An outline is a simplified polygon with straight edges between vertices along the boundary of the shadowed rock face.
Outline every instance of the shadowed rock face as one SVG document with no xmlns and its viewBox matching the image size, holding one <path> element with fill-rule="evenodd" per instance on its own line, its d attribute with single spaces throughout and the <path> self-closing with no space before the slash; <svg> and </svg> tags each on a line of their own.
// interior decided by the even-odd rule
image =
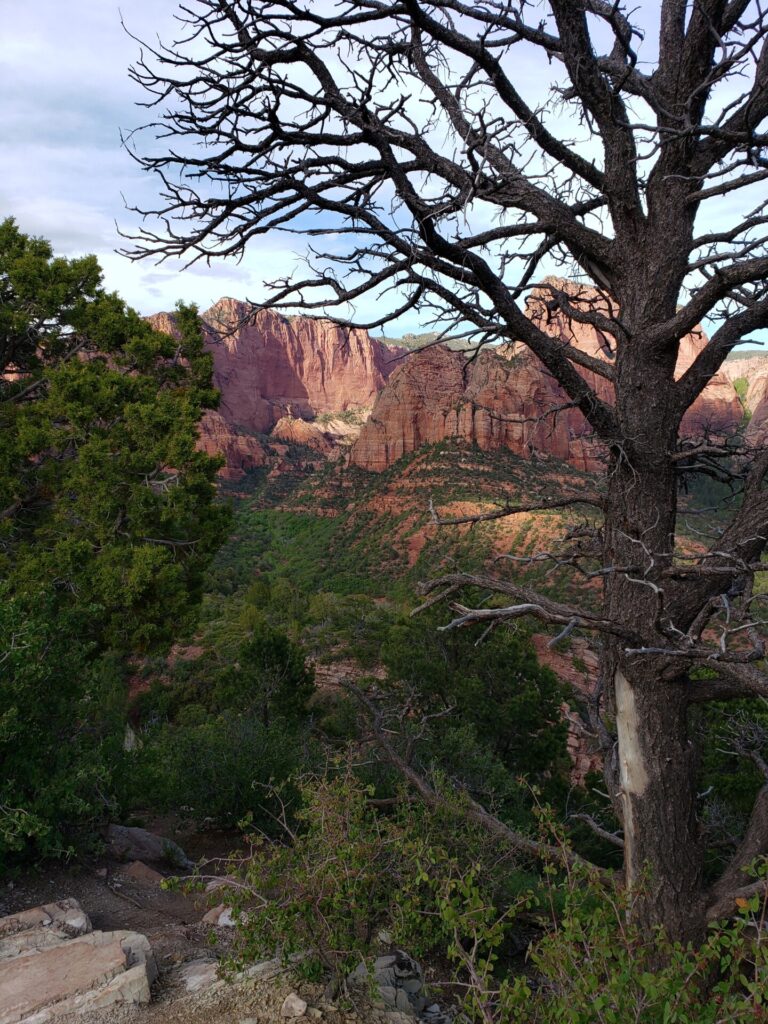
<svg viewBox="0 0 768 1024">
<path fill-rule="evenodd" d="M 745 403 L 747 410 L 752 415 L 746 431 L 745 437 L 748 444 L 756 446 L 765 446 L 768 441 L 768 367 L 764 367 L 750 380 Z"/>
<path fill-rule="evenodd" d="M 204 415 L 199 425 L 200 438 L 197 447 L 210 456 L 222 455 L 226 462 L 219 472 L 221 479 L 239 480 L 246 471 L 262 466 L 267 462 L 267 453 L 258 439 L 230 424 L 218 410 L 208 410 Z"/>
<path fill-rule="evenodd" d="M 596 462 L 582 417 L 577 420 L 570 409 L 546 417 L 541 414 L 566 402 L 552 380 L 525 351 L 485 349 L 470 363 L 463 354 L 438 346 L 409 357 L 384 389 L 352 450 L 351 461 L 362 468 L 380 472 L 402 456 L 424 445 L 453 437 L 477 445 L 485 451 L 504 447 L 527 458 L 536 452 L 549 454 L 583 468 L 594 468 Z"/>
<path fill-rule="evenodd" d="M 410 356 L 390 378 L 352 450 L 351 461 L 362 468 L 380 472 L 397 459 L 423 445 L 455 437 L 488 450 L 505 447 L 522 456 L 551 455 L 584 470 L 594 470 L 601 464 L 601 453 L 581 412 L 568 406 L 568 398 L 537 358 L 520 343 L 485 349 L 473 360 L 438 346 Z M 735 429 L 742 419 L 742 408 L 730 379 L 718 373 L 684 417 L 682 427 L 686 435 L 726 434 Z M 541 297 L 534 293 L 528 303 L 527 314 L 544 332 L 596 358 L 612 363 L 614 357 L 608 338 L 592 326 L 567 320 L 562 313 L 549 314 Z M 682 340 L 676 374 L 682 376 L 708 339 L 699 329 Z M 613 385 L 604 378 L 580 369 L 603 400 L 613 401 Z"/>
</svg>

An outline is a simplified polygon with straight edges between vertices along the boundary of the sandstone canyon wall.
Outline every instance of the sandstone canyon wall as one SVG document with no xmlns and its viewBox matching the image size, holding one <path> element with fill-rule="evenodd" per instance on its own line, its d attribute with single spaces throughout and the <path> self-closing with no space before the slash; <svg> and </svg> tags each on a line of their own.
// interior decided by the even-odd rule
<svg viewBox="0 0 768 1024">
<path fill-rule="evenodd" d="M 580 411 L 568 407 L 568 398 L 537 358 L 521 344 L 485 348 L 473 359 L 437 346 L 405 359 L 383 390 L 351 453 L 352 464 L 378 472 L 421 445 L 453 438 L 476 444 L 486 450 L 505 447 L 526 458 L 538 454 L 555 456 L 589 472 L 601 465 L 601 454 Z M 742 408 L 732 382 L 723 374 L 717 374 L 683 419 L 683 431 L 690 436 L 731 433 L 742 420 Z M 527 313 L 545 333 L 608 363 L 613 360 L 609 339 L 594 327 L 569 320 L 560 312 L 550 313 L 542 296 L 534 292 L 528 303 Z M 708 339 L 699 328 L 682 340 L 676 375 L 684 373 Z M 580 370 L 604 400 L 612 401 L 612 384 L 587 370 Z M 558 282 L 563 289 L 574 290 L 567 282 Z"/>
<path fill-rule="evenodd" d="M 263 308 L 254 314 L 248 304 L 226 297 L 202 314 L 205 348 L 213 355 L 214 383 L 221 393 L 219 409 L 205 413 L 200 429 L 200 447 L 210 454 L 223 454 L 227 462 L 221 476 L 235 480 L 246 471 L 264 464 L 267 456 L 263 445 L 257 436 L 274 432 L 277 439 L 306 444 L 329 456 L 338 450 L 333 441 L 344 435 L 344 424 L 331 422 L 331 430 L 324 430 L 311 423 L 317 416 L 358 410 L 366 415 L 404 351 L 371 338 L 366 331 L 342 328 L 328 320 L 300 317 L 287 317 Z M 160 313 L 148 318 L 155 328 L 173 336 L 176 332 L 173 314 Z"/>
<path fill-rule="evenodd" d="M 285 416 L 310 420 L 321 414 L 371 407 L 391 372 L 395 369 L 400 352 L 371 338 L 366 331 L 342 328 L 328 320 L 283 316 L 273 310 L 261 309 L 253 315 L 246 304 L 225 297 L 202 315 L 206 330 L 205 342 L 214 359 L 214 382 L 221 392 L 220 414 L 231 424 L 258 433 L 267 433 Z"/>
<path fill-rule="evenodd" d="M 721 372 L 732 382 L 740 378 L 745 378 L 750 381 L 756 376 L 768 374 L 768 352 L 762 353 L 758 352 L 747 356 L 733 355 L 724 362 Z"/>
<path fill-rule="evenodd" d="M 221 475 L 234 479 L 267 461 L 262 435 L 270 434 L 278 441 L 306 446 L 328 459 L 350 449 L 352 464 L 378 472 L 422 445 L 455 438 L 489 450 L 505 447 L 524 458 L 547 454 L 588 471 L 601 465 L 601 455 L 580 412 L 568 407 L 567 398 L 537 358 L 521 343 L 487 347 L 473 358 L 440 344 L 411 355 L 371 338 L 366 331 L 342 328 L 327 320 L 283 316 L 271 310 L 252 311 L 247 304 L 225 297 L 203 314 L 206 347 L 214 359 L 214 382 L 222 394 L 219 409 L 207 413 L 201 425 L 201 447 L 212 454 L 223 453 L 227 464 Z M 683 420 L 683 430 L 690 435 L 729 433 L 741 422 L 743 411 L 727 371 L 715 377 Z M 612 361 L 609 338 L 591 326 L 570 321 L 560 312 L 550 313 L 541 294 L 532 293 L 526 311 L 543 331 L 602 360 Z M 686 370 L 708 339 L 699 329 L 682 341 L 677 375 Z M 761 409 L 760 422 L 768 421 L 768 371 L 755 386 L 754 406 Z M 581 369 L 604 400 L 612 400 L 612 385 L 603 378 Z M 158 314 L 150 319 L 159 330 L 176 333 L 172 314 Z M 574 286 L 560 281 L 561 288 L 573 290 Z M 757 416 L 752 431 L 757 438 Z"/>
<path fill-rule="evenodd" d="M 754 446 L 764 446 L 768 441 L 768 353 L 728 359 L 722 368 L 732 381 L 742 379 L 747 381 L 746 393 L 743 395 L 744 409 L 750 419 L 745 433 L 747 443 Z"/>
</svg>

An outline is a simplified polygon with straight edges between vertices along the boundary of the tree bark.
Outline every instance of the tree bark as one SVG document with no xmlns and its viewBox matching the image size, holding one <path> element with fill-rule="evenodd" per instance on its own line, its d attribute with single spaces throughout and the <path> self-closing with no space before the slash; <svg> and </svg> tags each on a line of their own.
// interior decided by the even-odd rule
<svg viewBox="0 0 768 1024">
<path fill-rule="evenodd" d="M 705 923 L 702 891 L 703 855 L 696 814 L 696 753 L 688 732 L 688 695 L 682 679 L 669 676 L 670 660 L 659 657 L 627 655 L 620 640 L 606 645 L 604 670 L 613 682 L 611 703 L 616 722 L 617 743 L 615 804 L 623 820 L 625 852 L 625 880 L 631 898 L 634 921 L 650 931 L 661 924 L 671 939 L 694 940 L 702 935 Z M 674 374 L 674 353 L 650 354 L 645 346 L 630 344 L 617 361 L 616 407 L 625 444 L 613 453 L 609 474 L 604 550 L 605 565 L 637 565 L 637 571 L 607 578 L 604 614 L 634 630 L 651 649 L 670 646 L 662 574 L 672 561 L 676 523 L 677 481 L 672 459 L 678 426 L 667 397 Z M 648 309 L 647 295 L 643 297 L 644 310 Z"/>
<path fill-rule="evenodd" d="M 651 677 L 647 671 L 620 667 L 615 672 L 615 692 L 620 798 L 623 815 L 625 881 L 631 896 L 633 920 L 649 930 L 661 923 L 670 937 L 684 941 L 700 939 L 705 925 L 702 892 L 702 851 L 696 814 L 695 751 L 687 732 L 687 699 L 681 686 Z"/>
</svg>

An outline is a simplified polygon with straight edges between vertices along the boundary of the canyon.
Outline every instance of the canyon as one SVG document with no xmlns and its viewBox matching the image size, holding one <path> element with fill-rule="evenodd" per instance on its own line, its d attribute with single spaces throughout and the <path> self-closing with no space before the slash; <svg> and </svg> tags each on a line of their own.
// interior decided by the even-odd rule
<svg viewBox="0 0 768 1024">
<path fill-rule="evenodd" d="M 221 478 L 235 481 L 285 454 L 285 445 L 301 446 L 319 460 L 342 459 L 364 470 L 379 472 L 423 446 L 454 438 L 489 452 L 503 448 L 526 459 L 556 458 L 586 472 L 599 469 L 604 457 L 587 424 L 537 358 L 521 343 L 491 345 L 473 353 L 438 343 L 413 353 L 391 341 L 373 338 L 364 330 L 342 327 L 327 319 L 283 315 L 270 309 L 253 310 L 247 303 L 224 297 L 202 315 L 205 348 L 213 355 L 214 383 L 221 393 L 219 408 L 206 413 L 200 429 L 200 448 L 225 457 Z M 768 431 L 768 357 L 759 355 L 727 361 L 684 417 L 683 432 L 688 437 L 721 436 L 734 432 L 748 415 L 747 441 L 762 444 Z M 527 301 L 527 314 L 545 333 L 609 365 L 615 356 L 605 335 L 594 327 L 565 317 L 534 290 Z M 698 327 L 681 344 L 676 375 L 685 372 L 708 339 Z M 604 400 L 611 401 L 612 384 L 590 370 L 580 370 Z M 173 314 L 161 313 L 149 318 L 157 329 L 175 334 Z M 574 306 L 596 300 L 566 281 Z M 742 376 L 750 382 L 740 398 L 733 383 Z"/>
</svg>

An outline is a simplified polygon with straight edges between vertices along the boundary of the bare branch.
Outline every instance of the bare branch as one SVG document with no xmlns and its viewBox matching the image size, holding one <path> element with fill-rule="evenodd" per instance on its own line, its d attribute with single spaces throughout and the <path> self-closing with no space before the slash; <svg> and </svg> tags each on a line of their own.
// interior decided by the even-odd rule
<svg viewBox="0 0 768 1024">
<path fill-rule="evenodd" d="M 369 697 L 355 685 L 343 681 L 341 685 L 364 707 L 373 730 L 376 742 L 389 762 L 415 790 L 428 806 L 449 809 L 454 812 L 458 810 L 468 818 L 480 825 L 514 852 L 536 858 L 574 865 L 588 866 L 601 877 L 607 877 L 607 872 L 591 864 L 567 848 L 543 843 L 516 831 L 488 811 L 465 790 L 461 794 L 462 803 L 447 799 L 440 793 L 401 756 L 383 726 L 380 711 Z"/>
<path fill-rule="evenodd" d="M 600 509 L 604 509 L 604 498 L 596 493 L 586 493 L 582 495 L 553 499 L 545 499 L 535 502 L 511 505 L 505 505 L 491 512 L 455 517 L 445 518 L 438 515 L 430 498 L 429 507 L 432 524 L 440 526 L 470 524 L 495 520 L 518 514 L 536 511 L 543 511 L 569 507 L 582 504 L 592 506 Z"/>
</svg>

